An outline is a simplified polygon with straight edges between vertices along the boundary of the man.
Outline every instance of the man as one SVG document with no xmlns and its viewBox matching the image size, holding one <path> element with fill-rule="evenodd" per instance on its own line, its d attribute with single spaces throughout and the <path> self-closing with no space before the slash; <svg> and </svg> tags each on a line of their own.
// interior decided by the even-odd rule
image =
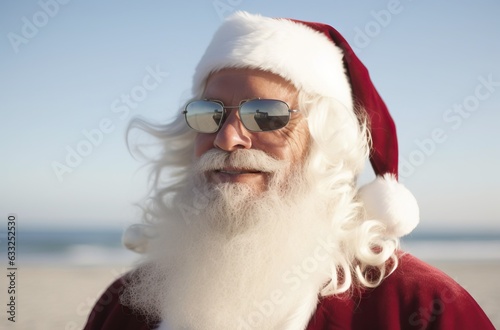
<svg viewBox="0 0 500 330">
<path fill-rule="evenodd" d="M 165 126 L 155 126 L 136 120 L 132 126 L 149 132 L 161 141 L 164 153 L 153 162 L 154 185 L 150 203 L 144 207 L 148 226 L 134 226 L 125 234 L 124 243 L 133 250 L 145 252 L 144 261 L 130 273 L 112 284 L 97 303 L 89 317 L 86 329 L 424 329 L 493 329 L 492 325 L 472 297 L 449 277 L 398 249 L 399 238 L 412 230 L 418 222 L 418 208 L 413 197 L 397 180 L 397 143 L 394 125 L 385 105 L 372 84 L 367 71 L 338 32 L 326 25 L 236 13 L 220 27 L 199 63 L 194 77 L 193 98 L 174 122 Z M 356 180 L 368 156 L 377 176 L 376 180 L 358 191 Z"/>
</svg>

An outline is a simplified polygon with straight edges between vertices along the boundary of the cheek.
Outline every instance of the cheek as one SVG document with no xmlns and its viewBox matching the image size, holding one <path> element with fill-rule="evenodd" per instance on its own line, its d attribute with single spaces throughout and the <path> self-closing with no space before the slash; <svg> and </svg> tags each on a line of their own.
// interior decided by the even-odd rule
<svg viewBox="0 0 500 330">
<path fill-rule="evenodd" d="M 305 159 L 307 154 L 307 150 L 305 141 L 303 140 L 290 140 L 292 141 L 288 141 L 288 143 L 284 149 L 283 147 L 283 156 L 288 160 L 295 164 L 296 163 L 302 163 Z"/>
<path fill-rule="evenodd" d="M 304 121 L 294 127 L 289 131 L 279 132 L 281 136 L 274 136 L 267 141 L 267 143 L 263 143 L 262 149 L 279 159 L 287 160 L 294 163 L 303 161 L 307 156 L 310 143 L 310 137 L 307 125 Z"/>
<path fill-rule="evenodd" d="M 213 148 L 214 138 L 215 140 L 215 134 L 204 134 L 198 133 L 195 139 L 194 148 L 194 156 L 197 158 L 201 157 L 204 153 Z"/>
<path fill-rule="evenodd" d="M 267 135 L 254 141 L 253 146 L 255 149 L 259 149 L 277 159 L 289 161 L 293 163 L 303 161 L 307 153 L 308 141 L 307 135 L 303 137 L 302 134 L 292 134 L 292 136 L 285 136 Z"/>
<path fill-rule="evenodd" d="M 306 125 L 306 127 L 300 131 L 300 138 L 295 140 L 293 145 L 292 146 L 294 150 L 294 154 L 296 155 L 296 161 L 300 161 L 303 162 L 307 157 L 308 156 L 311 144 L 311 137 L 308 130 Z"/>
</svg>

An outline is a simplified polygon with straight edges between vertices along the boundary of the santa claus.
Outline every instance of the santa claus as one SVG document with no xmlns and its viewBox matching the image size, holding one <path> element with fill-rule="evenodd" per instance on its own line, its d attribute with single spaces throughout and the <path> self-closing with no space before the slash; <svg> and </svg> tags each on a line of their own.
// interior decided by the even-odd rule
<svg viewBox="0 0 500 330">
<path fill-rule="evenodd" d="M 153 187 L 150 202 L 145 205 L 145 224 L 133 226 L 124 235 L 125 246 L 145 254 L 141 264 L 111 285 L 94 307 L 85 329 L 197 329 L 210 330 L 235 329 L 493 329 L 492 324 L 471 296 L 454 281 L 438 270 L 399 250 L 399 238 L 414 229 L 418 222 L 418 207 L 411 193 L 397 181 L 397 143 L 395 127 L 386 107 L 373 85 L 366 69 L 340 34 L 330 26 L 287 19 L 275 19 L 239 12 L 227 19 L 218 30 L 198 64 L 193 80 L 193 97 L 170 125 L 160 126 L 136 120 L 131 125 L 155 136 L 161 142 L 162 154 L 152 161 Z M 368 158 L 377 176 L 374 182 L 358 189 L 356 180 Z"/>
</svg>

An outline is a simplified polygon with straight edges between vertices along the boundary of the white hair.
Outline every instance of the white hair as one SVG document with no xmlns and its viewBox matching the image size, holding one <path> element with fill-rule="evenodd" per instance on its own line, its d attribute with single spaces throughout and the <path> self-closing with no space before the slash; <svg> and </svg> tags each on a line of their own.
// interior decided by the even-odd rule
<svg viewBox="0 0 500 330">
<path fill-rule="evenodd" d="M 306 115 L 312 142 L 312 148 L 309 159 L 309 169 L 320 179 L 317 191 L 332 200 L 337 200 L 337 208 L 344 208 L 344 217 L 336 217 L 331 223 L 331 232 L 342 233 L 336 236 L 342 238 L 343 254 L 332 268 L 331 280 L 320 293 L 325 296 L 346 292 L 349 288 L 354 290 L 360 287 L 377 287 L 384 278 L 394 271 L 398 263 L 396 251 L 399 246 L 399 237 L 387 235 L 386 226 L 380 221 L 367 219 L 362 203 L 358 200 L 356 184 L 358 176 L 362 170 L 368 158 L 370 147 L 370 141 L 368 117 L 362 107 L 358 106 L 353 110 L 348 109 L 335 99 L 318 95 L 314 96 L 299 92 L 299 102 L 301 109 Z"/>
<path fill-rule="evenodd" d="M 399 246 L 399 237 L 387 235 L 384 224 L 376 220 L 367 220 L 362 203 L 358 200 L 356 182 L 357 178 L 368 158 L 370 142 L 369 137 L 369 124 L 362 108 L 358 107 L 356 111 L 349 110 L 335 99 L 317 95 L 311 95 L 299 91 L 298 107 L 307 119 L 310 133 L 310 151 L 304 167 L 318 182 L 316 192 L 326 200 L 331 200 L 341 213 L 331 219 L 331 232 L 342 241 L 338 243 L 342 251 L 331 263 L 329 281 L 319 293 L 323 296 L 335 295 L 364 287 L 376 287 L 387 276 L 394 271 L 398 263 L 396 251 Z M 150 224 L 155 224 L 162 221 L 162 217 L 171 207 L 172 197 L 179 192 L 188 178 L 190 165 L 193 161 L 195 132 L 186 125 L 181 110 L 171 123 L 160 125 L 152 124 L 142 119 L 132 119 L 128 129 L 128 137 L 133 129 L 142 130 L 157 139 L 161 147 L 158 157 L 149 160 L 151 185 L 149 196 L 142 207 L 143 211 L 143 221 Z M 142 155 L 144 146 L 136 145 L 132 151 L 137 151 Z"/>
</svg>

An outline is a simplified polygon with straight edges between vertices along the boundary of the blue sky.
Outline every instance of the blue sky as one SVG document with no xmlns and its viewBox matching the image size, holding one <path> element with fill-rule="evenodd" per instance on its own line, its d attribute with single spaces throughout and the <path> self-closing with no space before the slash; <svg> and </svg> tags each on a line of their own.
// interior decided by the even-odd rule
<svg viewBox="0 0 500 330">
<path fill-rule="evenodd" d="M 139 219 L 140 211 L 133 205 L 146 194 L 146 173 L 128 153 L 124 141 L 124 131 L 129 119 L 138 115 L 160 122 L 169 120 L 189 96 L 190 82 L 195 65 L 223 17 L 237 9 L 277 17 L 288 17 L 327 23 L 337 28 L 351 44 L 370 71 L 372 78 L 395 118 L 399 135 L 402 180 L 412 191 L 420 203 L 422 228 L 461 229 L 479 228 L 500 230 L 500 210 L 498 192 L 500 185 L 500 131 L 497 126 L 500 122 L 500 3 L 496 1 L 351 1 L 266 1 L 261 0 L 129 1 L 42 0 L 38 1 L 3 1 L 0 5 L 0 82 L 1 108 L 0 135 L 2 158 L 0 165 L 0 214 L 16 213 L 22 226 L 97 227 L 123 227 Z M 73 166 L 58 178 L 52 164 L 56 162 L 67 165 L 68 159 Z M 85 155 L 78 159 L 69 150 L 78 150 Z M 127 94 L 135 95 L 131 101 L 126 99 Z M 370 179 L 369 170 L 362 180 Z"/>
</svg>

